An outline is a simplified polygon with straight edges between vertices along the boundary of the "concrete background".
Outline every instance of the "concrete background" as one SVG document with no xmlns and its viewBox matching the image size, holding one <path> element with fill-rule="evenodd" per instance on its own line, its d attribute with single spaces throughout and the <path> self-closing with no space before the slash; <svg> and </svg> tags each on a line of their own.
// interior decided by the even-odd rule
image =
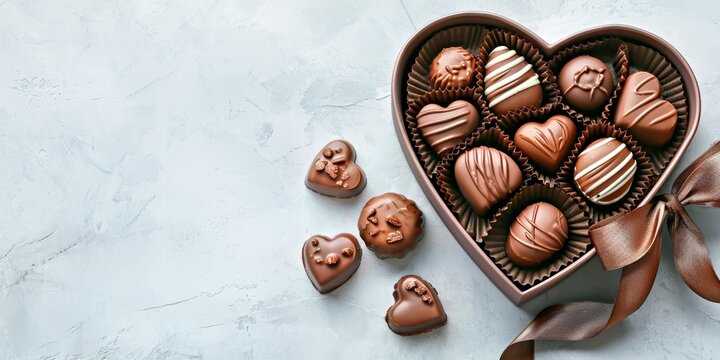
<svg viewBox="0 0 720 360">
<path fill-rule="evenodd" d="M 520 1 L 516 2 L 378 1 L 287 2 L 267 1 L 186 1 L 0 0 L 0 335 L 0 359 L 249 358 L 495 358 L 540 309 L 557 302 L 581 299 L 612 300 L 619 274 L 603 272 L 596 258 L 555 289 L 519 308 L 510 303 L 475 266 L 445 228 L 421 192 L 402 155 L 390 121 L 390 75 L 397 52 L 416 29 L 445 14 L 466 10 L 494 11 L 520 22 L 551 42 L 593 25 L 620 23 L 642 27 L 665 38 L 684 54 L 697 75 L 704 101 L 700 129 L 680 166 L 684 166 L 720 138 L 719 2 L 662 1 Z M 683 285 L 672 264 L 669 242 L 665 238 L 661 268 L 653 291 L 642 310 L 606 334 L 581 343 L 545 342 L 537 344 L 538 359 L 678 358 L 720 358 L 720 306 L 702 300 Z M 403 261 L 381 261 L 368 251 L 354 279 L 330 295 L 319 296 L 305 276 L 300 258 L 301 242 L 314 233 L 356 232 L 356 217 L 367 198 L 388 191 L 400 192 L 415 200 L 426 215 L 426 240 Z M 447 327 L 428 335 L 404 339 L 389 332 L 383 319 L 395 280 L 407 273 L 417 273 L 436 285 L 450 318 Z M 365 191 L 353 200 L 333 200 L 313 194 L 303 186 L 303 176 L 314 154 L 329 140 L 341 137 L 352 141 L 370 181 Z M 720 265 L 719 210 L 692 210 L 692 214 L 707 237 L 713 258 Z"/>
</svg>

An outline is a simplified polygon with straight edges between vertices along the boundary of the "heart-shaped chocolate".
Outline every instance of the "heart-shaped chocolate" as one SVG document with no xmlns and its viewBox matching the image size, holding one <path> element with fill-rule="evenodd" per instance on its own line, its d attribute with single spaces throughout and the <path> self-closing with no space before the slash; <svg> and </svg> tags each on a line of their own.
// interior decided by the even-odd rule
<svg viewBox="0 0 720 360">
<path fill-rule="evenodd" d="M 616 38 L 637 44 L 636 50 L 650 49 L 663 57 L 681 79 L 686 108 L 683 115 L 686 119 L 684 133 L 675 152 L 668 155 L 669 159 L 662 171 L 654 180 L 652 187 L 647 191 L 638 206 L 644 205 L 657 193 L 680 160 L 696 132 L 699 121 L 700 98 L 698 85 L 690 67 L 679 52 L 662 39 L 648 32 L 635 28 L 615 25 L 599 27 L 577 33 L 551 46 L 526 28 L 504 17 L 492 14 L 476 12 L 455 14 L 436 20 L 418 31 L 405 45 L 398 56 L 393 72 L 391 93 L 392 97 L 392 110 L 397 137 L 412 171 L 429 200 L 456 239 L 475 262 L 504 294 L 517 304 L 524 302 L 548 290 L 566 278 L 592 258 L 596 250 L 592 248 L 579 258 L 541 282 L 528 287 L 517 286 L 507 275 L 500 271 L 494 262 L 468 233 L 448 207 L 420 162 L 406 124 L 405 114 L 409 102 L 433 88 L 426 73 L 410 82 L 408 70 L 417 65 L 416 58 L 428 66 L 436 53 L 429 54 L 430 58 L 420 58 L 421 50 L 429 40 L 445 30 L 463 26 L 475 29 L 501 29 L 514 34 L 502 44 L 523 39 L 540 51 L 539 55 L 548 61 L 565 49 L 573 49 L 577 45 L 603 39 Z M 556 73 L 547 77 L 549 82 L 557 82 Z M 614 53 L 602 54 L 606 58 L 613 58 Z M 462 39 L 450 45 L 462 44 Z M 629 56 L 632 65 L 633 54 Z M 627 83 L 621 89 L 628 89 Z M 448 47 L 441 43 L 439 47 Z"/>
<path fill-rule="evenodd" d="M 363 190 L 366 185 L 366 177 L 364 171 L 355 163 L 356 155 L 354 148 L 350 143 L 344 140 L 334 140 L 323 147 L 314 159 L 307 173 L 305 184 L 308 188 L 320 194 L 340 198 L 347 198 L 356 196 Z"/>
<path fill-rule="evenodd" d="M 322 294 L 327 293 L 337 288 L 346 282 L 356 271 L 360 264 L 362 256 L 362 250 L 357 239 L 353 235 L 346 233 L 341 233 L 332 238 L 321 235 L 315 235 L 310 238 L 304 243 L 302 253 L 302 259 L 307 275 L 317 290 Z"/>
<path fill-rule="evenodd" d="M 666 144 L 671 138 L 677 124 L 677 111 L 671 103 L 661 98 L 661 86 L 659 81 L 653 74 L 646 72 L 637 72 L 632 74 L 625 80 L 615 112 L 614 122 L 629 132 L 643 144 L 656 147 Z"/>
<path fill-rule="evenodd" d="M 569 117 L 562 115 L 554 115 L 541 124 L 540 123 L 530 122 L 523 125 L 518 129 L 514 137 L 515 144 L 537 167 L 546 172 L 551 173 L 556 171 L 568 154 L 572 145 L 576 139 L 577 129 L 573 121 Z"/>
<path fill-rule="evenodd" d="M 461 142 L 477 128 L 479 124 L 479 114 L 475 106 L 464 100 L 457 100 L 445 107 L 435 104 L 429 104 L 423 107 L 417 116 L 417 125 L 424 138 L 440 157 L 444 157 L 454 146 Z"/>
<path fill-rule="evenodd" d="M 388 310 L 385 318 L 388 325 L 391 330 L 396 333 L 404 336 L 415 335 L 431 331 L 437 328 L 441 327 L 447 323 L 447 316 L 439 299 L 438 294 L 433 286 L 417 275 L 408 275 L 401 278 L 394 286 L 393 295 L 395 302 Z"/>
</svg>

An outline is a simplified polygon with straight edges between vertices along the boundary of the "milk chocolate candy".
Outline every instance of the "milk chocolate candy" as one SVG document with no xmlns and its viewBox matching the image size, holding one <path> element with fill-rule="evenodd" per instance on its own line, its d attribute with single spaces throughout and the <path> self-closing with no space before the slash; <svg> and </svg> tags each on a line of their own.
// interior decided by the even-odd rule
<svg viewBox="0 0 720 360">
<path fill-rule="evenodd" d="M 390 329 L 397 334 L 405 336 L 422 334 L 443 326 L 447 323 L 447 316 L 441 303 L 436 290 L 432 285 L 417 275 L 408 275 L 401 278 L 394 286 L 393 295 L 395 302 L 387 311 L 385 319 Z"/>
<path fill-rule="evenodd" d="M 581 193 L 592 202 L 599 205 L 607 205 L 615 203 L 624 197 L 631 189 L 637 167 L 637 163 L 632 153 L 625 144 L 614 138 L 609 137 L 594 141 L 581 152 L 577 159 L 574 170 L 574 180 Z"/>
<path fill-rule="evenodd" d="M 422 213 L 415 203 L 402 195 L 394 193 L 387 193 L 370 199 L 362 209 L 358 222 L 358 227 L 361 237 L 369 249 L 373 251 L 378 258 L 401 258 L 417 246 L 423 234 L 423 220 Z"/>
<path fill-rule="evenodd" d="M 625 129 L 642 144 L 657 147 L 665 145 L 671 139 L 677 124 L 677 111 L 671 103 L 661 98 L 661 84 L 653 74 L 646 72 L 636 72 L 627 77 L 624 83 L 615 112 L 614 121 L 618 126 Z"/>
<path fill-rule="evenodd" d="M 314 287 L 322 294 L 327 293 L 339 287 L 347 281 L 356 271 L 360 264 L 362 256 L 362 250 L 357 239 L 353 235 L 346 233 L 341 233 L 332 238 L 321 235 L 314 235 L 304 243 L 302 254 L 302 258 L 305 270 Z"/>
<path fill-rule="evenodd" d="M 531 267 L 539 265 L 546 261 L 563 248 L 568 237 L 568 225 L 564 214 L 554 206 L 544 202 L 539 202 L 531 205 L 520 212 L 510 228 L 506 248 L 507 255 L 514 264 L 525 267 Z"/>
<path fill-rule="evenodd" d="M 454 175 L 460 192 L 476 213 L 481 216 L 485 215 L 489 209 L 518 189 L 522 182 L 522 173 L 519 167 L 510 156 L 496 149 L 483 146 L 480 146 L 469 150 L 459 156 L 454 166 Z"/>
<path fill-rule="evenodd" d="M 562 115 L 555 115 L 546 120 L 543 124 L 532 122 L 526 123 L 519 128 L 514 137 L 514 142 L 519 149 L 530 159 L 533 164 L 541 170 L 547 173 L 552 173 L 556 171 L 567 156 L 576 138 L 577 128 L 574 123 L 569 117 Z"/>
<path fill-rule="evenodd" d="M 608 102 L 613 90 L 614 85 L 612 72 L 606 64 L 600 60 L 591 56 L 583 55 L 575 58 L 566 63 L 562 68 L 559 74 L 558 81 L 560 89 L 568 104 L 577 109 L 587 112 L 598 112 Z"/>
<path fill-rule="evenodd" d="M 434 59 L 431 65 L 429 72 L 434 89 L 457 87 L 465 87 L 471 85 L 474 79 L 476 62 L 474 56 L 468 51 L 461 47 L 452 47 L 448 48 L 444 48 Z"/>
<path fill-rule="evenodd" d="M 538 75 L 522 55 L 518 54 L 515 50 L 511 50 L 504 46 L 498 46 L 490 53 L 485 66 L 485 75 L 484 79 L 485 87 L 484 94 L 487 98 L 488 105 L 495 114 L 504 114 L 511 110 L 524 107 L 539 106 L 542 102 L 543 92 Z"/>
<path fill-rule="evenodd" d="M 440 157 L 445 156 L 454 146 L 463 141 L 463 139 L 471 134 L 479 126 L 479 114 L 475 106 L 464 100 L 457 100 L 445 107 L 434 104 L 428 104 L 421 109 L 417 116 L 417 126 L 425 139 Z"/>
<path fill-rule="evenodd" d="M 362 169 L 355 163 L 356 155 L 354 147 L 348 142 L 344 140 L 336 140 L 327 144 L 315 157 L 307 173 L 305 184 L 308 188 L 323 195 L 340 198 L 347 198 L 356 196 L 366 187 L 366 176 Z"/>
</svg>

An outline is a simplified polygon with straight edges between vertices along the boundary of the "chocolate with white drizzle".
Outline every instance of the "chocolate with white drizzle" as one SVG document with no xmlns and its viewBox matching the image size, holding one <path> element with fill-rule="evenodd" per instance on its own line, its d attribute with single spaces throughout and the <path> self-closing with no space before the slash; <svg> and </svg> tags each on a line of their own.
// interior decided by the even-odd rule
<svg viewBox="0 0 720 360">
<path fill-rule="evenodd" d="M 490 53 L 486 63 L 484 81 L 485 87 L 484 94 L 492 111 L 498 114 L 504 114 L 511 110 L 524 107 L 539 106 L 542 102 L 543 93 L 540 81 L 537 74 L 523 56 L 505 46 L 498 46 Z"/>
<path fill-rule="evenodd" d="M 634 177 L 637 167 L 637 163 L 628 147 L 616 139 L 609 137 L 596 140 L 588 145 L 580 154 L 577 159 L 574 170 L 574 180 L 581 193 L 592 202 L 599 205 L 610 205 L 622 199 L 632 187 Z"/>
<path fill-rule="evenodd" d="M 637 72 L 628 76 L 624 83 L 615 113 L 614 122 L 629 132 L 643 144 L 656 147 L 664 145 L 671 139 L 677 124 L 677 111 L 671 103 L 661 98 L 661 84 L 653 74 L 646 72 Z"/>
</svg>

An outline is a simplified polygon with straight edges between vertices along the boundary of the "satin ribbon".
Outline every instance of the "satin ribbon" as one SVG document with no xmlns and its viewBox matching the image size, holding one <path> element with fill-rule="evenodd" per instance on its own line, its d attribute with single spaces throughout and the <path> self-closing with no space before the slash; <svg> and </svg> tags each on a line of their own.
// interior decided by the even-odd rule
<svg viewBox="0 0 720 360">
<path fill-rule="evenodd" d="M 686 211 L 684 206 L 720 207 L 720 143 L 717 143 L 681 173 L 673 185 L 671 193 L 654 197 L 650 202 L 631 211 L 610 217 L 590 227 L 589 233 L 603 267 L 607 270 L 622 269 L 620 284 L 613 304 L 597 302 L 581 302 L 553 305 L 540 312 L 536 317 L 512 342 L 501 355 L 501 359 L 532 359 L 534 355 L 534 340 L 558 340 L 575 341 L 591 338 L 614 326 L 637 310 L 647 298 L 655 280 L 660 260 L 662 224 L 666 219 L 672 245 L 676 269 L 686 284 L 698 295 L 712 302 L 720 302 L 720 280 L 713 268 L 703 236 Z"/>
</svg>

